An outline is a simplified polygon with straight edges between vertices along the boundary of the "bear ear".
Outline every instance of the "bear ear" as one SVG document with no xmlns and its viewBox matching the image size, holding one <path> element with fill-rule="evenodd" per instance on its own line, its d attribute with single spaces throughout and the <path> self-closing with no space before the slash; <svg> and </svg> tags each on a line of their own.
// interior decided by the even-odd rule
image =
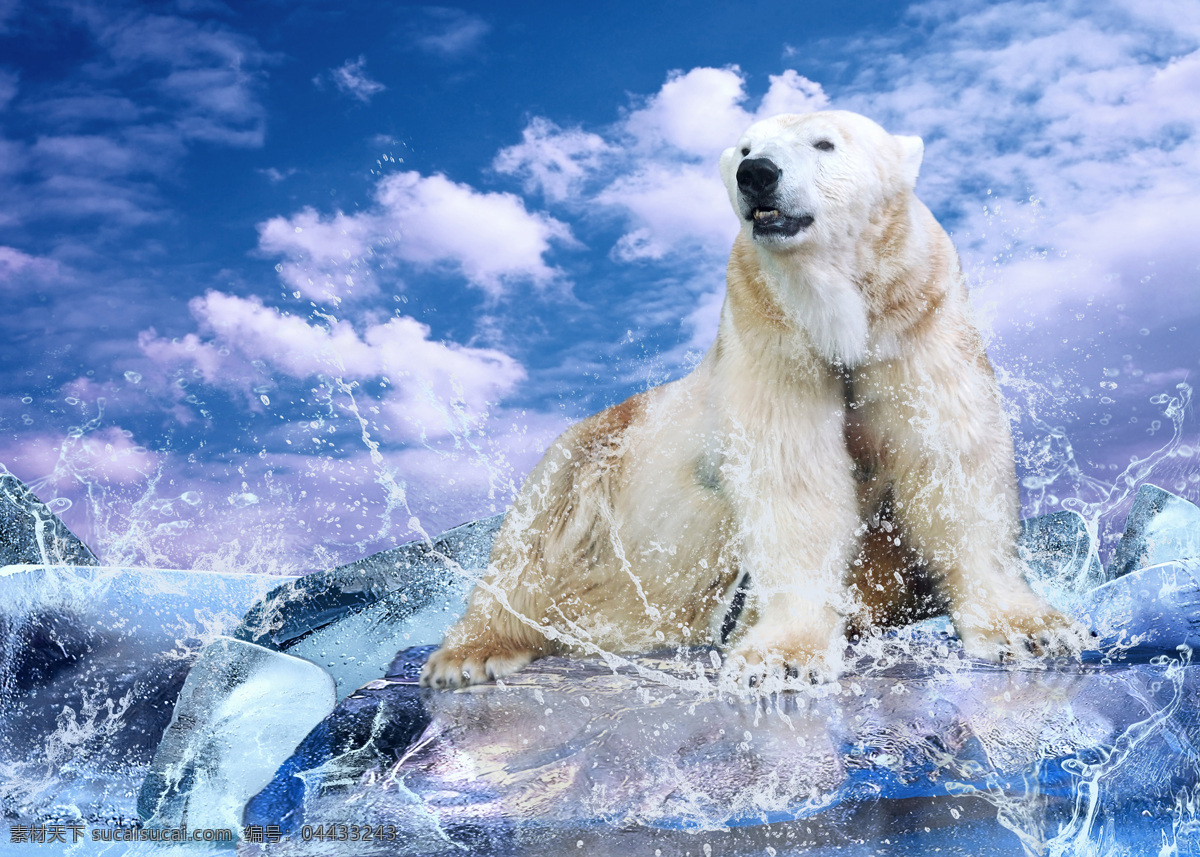
<svg viewBox="0 0 1200 857">
<path fill-rule="evenodd" d="M 916 136 L 908 136 L 896 135 L 895 138 L 899 143 L 901 154 L 902 173 L 909 187 L 915 187 L 923 156 L 924 147 L 922 139 Z"/>
</svg>

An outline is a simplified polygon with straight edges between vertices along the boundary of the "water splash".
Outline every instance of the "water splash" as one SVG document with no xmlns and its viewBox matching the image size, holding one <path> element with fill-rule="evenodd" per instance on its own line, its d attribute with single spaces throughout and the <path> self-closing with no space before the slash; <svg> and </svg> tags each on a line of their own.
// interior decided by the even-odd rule
<svg viewBox="0 0 1200 857">
<path fill-rule="evenodd" d="M 1108 480 L 1095 475 L 1079 462 L 1070 435 L 1065 427 L 1047 422 L 1032 401 L 1047 394 L 1042 385 L 1016 379 L 1006 373 L 998 373 L 1006 390 L 1020 404 L 1015 413 L 1023 414 L 1034 428 L 1033 436 L 1017 453 L 1024 499 L 1024 513 L 1028 516 L 1042 515 L 1060 508 L 1078 512 L 1083 516 L 1093 540 L 1100 551 L 1110 550 L 1122 529 L 1124 519 L 1138 487 L 1147 482 L 1169 487 L 1182 494 L 1200 477 L 1195 467 L 1200 437 L 1188 443 L 1187 418 L 1192 406 L 1192 387 L 1185 382 L 1177 383 L 1174 393 L 1161 392 L 1147 400 L 1158 409 L 1162 419 L 1153 421 L 1160 429 L 1169 427 L 1171 433 L 1155 448 L 1130 458 L 1130 462 Z"/>
</svg>

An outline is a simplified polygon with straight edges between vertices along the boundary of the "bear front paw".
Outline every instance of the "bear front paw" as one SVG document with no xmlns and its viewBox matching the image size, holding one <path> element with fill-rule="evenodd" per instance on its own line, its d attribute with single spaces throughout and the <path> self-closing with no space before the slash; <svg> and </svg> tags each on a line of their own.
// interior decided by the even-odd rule
<svg viewBox="0 0 1200 857">
<path fill-rule="evenodd" d="M 767 693 L 836 681 L 844 667 L 841 647 L 832 646 L 829 640 L 809 640 L 792 635 L 778 636 L 755 632 L 756 628 L 751 630 L 746 639 L 725 658 L 720 677 L 721 685 L 739 691 L 755 691 Z"/>
<path fill-rule="evenodd" d="M 523 668 L 535 658 L 534 651 L 524 650 L 477 647 L 467 649 L 449 648 L 443 646 L 431 655 L 422 669 L 419 679 L 420 686 L 442 689 L 470 686 L 505 677 Z"/>
<path fill-rule="evenodd" d="M 1001 663 L 1021 661 L 1033 658 L 1080 658 L 1081 654 L 1093 644 L 1095 635 L 1077 621 L 1043 604 L 1034 604 L 988 614 L 965 617 L 956 621 L 965 652 L 970 656 Z"/>
</svg>

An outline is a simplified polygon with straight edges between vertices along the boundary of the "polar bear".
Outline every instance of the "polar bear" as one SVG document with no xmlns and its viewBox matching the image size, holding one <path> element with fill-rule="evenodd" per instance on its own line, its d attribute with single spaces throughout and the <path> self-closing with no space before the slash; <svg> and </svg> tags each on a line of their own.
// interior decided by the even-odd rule
<svg viewBox="0 0 1200 857">
<path fill-rule="evenodd" d="M 920 138 L 891 135 L 866 117 L 840 111 L 774 117 L 754 124 L 720 159 L 720 171 L 741 226 L 728 262 L 727 290 L 715 343 L 690 375 L 626 400 L 567 429 L 532 471 L 498 534 L 486 574 L 421 674 L 422 685 L 451 688 L 503 677 L 544 655 L 645 651 L 670 645 L 718 644 L 740 580 L 750 599 L 726 655 L 725 673 L 744 687 L 833 678 L 840 669 L 847 636 L 948 611 L 968 653 L 993 659 L 1078 653 L 1082 630 L 1033 594 L 1022 575 L 1015 545 L 1019 510 L 1012 441 L 996 382 L 968 310 L 967 292 L 957 255 L 947 235 L 913 192 L 924 150 Z"/>
</svg>

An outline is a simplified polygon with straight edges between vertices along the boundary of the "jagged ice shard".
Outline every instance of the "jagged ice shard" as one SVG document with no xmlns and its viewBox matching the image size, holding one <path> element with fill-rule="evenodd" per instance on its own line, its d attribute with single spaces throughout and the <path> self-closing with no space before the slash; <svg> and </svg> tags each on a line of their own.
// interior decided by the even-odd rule
<svg viewBox="0 0 1200 857">
<path fill-rule="evenodd" d="M 129 698 L 157 706 L 153 728 L 139 730 L 120 704 L 99 718 L 92 739 L 108 749 L 102 778 L 79 776 L 98 760 L 46 706 L 36 718 L 34 702 L 88 687 L 105 657 L 103 605 L 60 610 L 50 582 L 109 572 L 83 569 L 6 569 L 0 580 L 6 648 L 3 691 L 4 727 L 27 766 L 34 746 L 61 747 L 39 761 L 42 781 L 3 793 L 8 822 L 53 818 L 72 810 L 92 823 L 170 824 L 187 810 L 234 818 L 244 797 L 243 824 L 280 828 L 282 840 L 260 848 L 270 854 L 928 854 L 1200 854 L 1200 677 L 1191 659 L 1200 615 L 1200 564 L 1193 558 L 1200 510 L 1158 488 L 1143 486 L 1113 564 L 1103 568 L 1083 518 L 1065 511 L 1024 522 L 1021 549 L 1035 587 L 1097 629 L 1100 649 L 1079 663 L 1002 668 L 966 659 L 945 621 L 932 620 L 851 649 L 854 665 L 838 684 L 762 697 L 729 696 L 716 685 L 713 651 L 699 649 L 599 660 L 544 659 L 503 682 L 450 693 L 421 690 L 415 677 L 483 566 L 499 519 L 489 519 L 346 566 L 242 594 L 244 618 L 224 617 L 182 650 L 144 624 L 129 632 L 141 648 L 131 658 L 152 665 L 181 650 L 169 679 L 138 685 Z M 302 736 L 303 722 L 271 743 L 251 738 L 265 699 L 304 710 L 316 726 Z M 161 609 L 184 618 L 208 598 L 209 579 L 184 573 L 178 574 L 179 599 Z M 228 750 L 207 755 L 206 788 L 177 772 L 215 741 Z M 205 692 L 179 693 L 189 663 L 197 663 L 187 681 Z M 255 740 L 256 753 L 236 753 L 239 743 Z M 199 728 L 166 730 L 172 708 L 178 724 Z M 219 796 L 212 783 L 238 784 Z M 50 628 L 42 637 L 14 628 Z M 122 582 L 145 587 L 131 570 Z M 356 823 L 358 842 L 342 837 Z"/>
<path fill-rule="evenodd" d="M 141 789 L 138 810 L 149 826 L 172 828 L 185 824 L 212 829 L 240 830 L 243 804 L 268 783 L 270 772 L 329 713 L 336 699 L 334 682 L 327 673 L 307 661 L 238 640 L 221 637 L 208 646 L 193 665 L 178 698 L 171 722 L 159 745 Z M 287 705 L 281 705 L 280 688 L 287 688 Z"/>
<path fill-rule="evenodd" d="M 0 569 L 0 803 L 7 818 L 75 818 L 127 823 L 137 818 L 131 799 L 146 769 L 171 718 L 174 704 L 191 666 L 207 643 L 236 624 L 242 613 L 264 595 L 280 578 L 207 572 L 67 566 L 10 566 Z"/>
</svg>

